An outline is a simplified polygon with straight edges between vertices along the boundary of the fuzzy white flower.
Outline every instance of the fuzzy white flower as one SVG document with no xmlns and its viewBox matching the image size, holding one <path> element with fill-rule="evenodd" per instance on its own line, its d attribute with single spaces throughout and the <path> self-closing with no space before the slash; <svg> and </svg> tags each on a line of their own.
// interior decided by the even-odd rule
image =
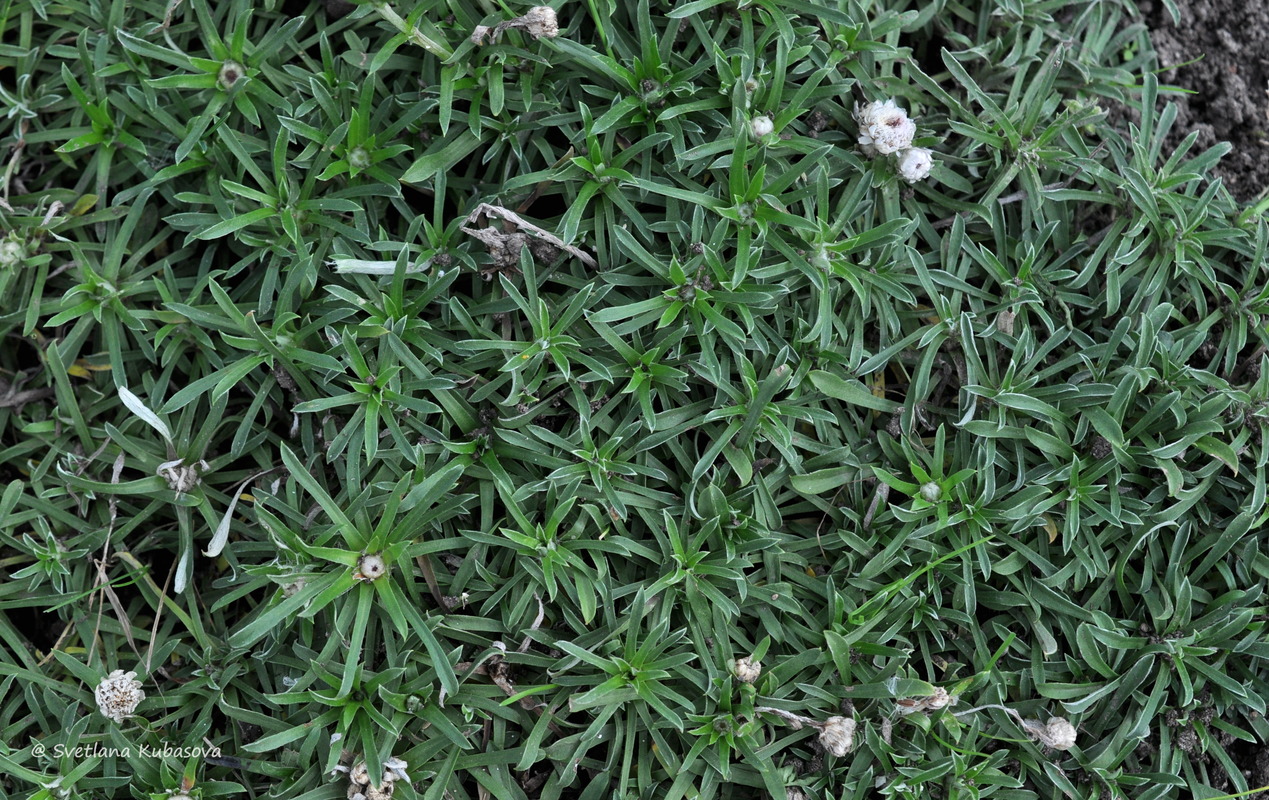
<svg viewBox="0 0 1269 800">
<path fill-rule="evenodd" d="M 898 158 L 898 169 L 901 176 L 909 183 L 915 183 L 926 178 L 929 174 L 933 166 L 932 152 L 924 148 L 909 148 L 902 151 Z"/>
<path fill-rule="evenodd" d="M 772 120 L 764 114 L 753 118 L 750 122 L 750 128 L 754 138 L 761 139 L 774 132 L 774 125 Z"/>
<path fill-rule="evenodd" d="M 853 736 L 857 725 L 853 718 L 839 716 L 835 716 L 825 720 L 820 729 L 819 740 L 826 750 L 835 756 L 842 757 L 849 753 L 853 746 Z"/>
<path fill-rule="evenodd" d="M 927 503 L 936 503 L 942 498 L 942 489 L 938 483 L 931 481 L 920 486 L 920 495 Z"/>
<path fill-rule="evenodd" d="M 115 670 L 96 687 L 94 694 L 101 714 L 119 723 L 134 715 L 135 710 L 141 701 L 145 699 L 145 695 L 141 688 L 143 684 L 135 680 L 137 672 L 129 671 Z"/>
<path fill-rule="evenodd" d="M 866 155 L 889 155 L 910 147 L 916 131 L 915 123 L 909 119 L 906 111 L 895 104 L 894 100 L 875 101 L 861 107 L 856 103 L 854 117 L 859 126 L 859 145 Z"/>
</svg>

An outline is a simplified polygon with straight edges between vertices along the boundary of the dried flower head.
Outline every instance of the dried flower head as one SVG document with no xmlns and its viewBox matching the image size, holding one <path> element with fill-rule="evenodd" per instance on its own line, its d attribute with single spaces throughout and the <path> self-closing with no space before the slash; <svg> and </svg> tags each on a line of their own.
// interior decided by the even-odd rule
<svg viewBox="0 0 1269 800">
<path fill-rule="evenodd" d="M 957 704 L 957 698 L 951 695 L 942 687 L 936 687 L 935 693 L 926 699 L 926 706 L 931 710 L 938 710 Z"/>
<path fill-rule="evenodd" d="M 901 177 L 910 184 L 923 180 L 929 175 L 933 165 L 932 152 L 924 148 L 907 148 L 900 153 L 898 159 L 898 170 Z"/>
<path fill-rule="evenodd" d="M 1014 330 L 1014 325 L 1017 314 L 1015 311 L 1007 309 L 999 312 L 996 317 L 995 322 L 995 327 L 1003 333 L 1007 335 L 1012 335 Z"/>
<path fill-rule="evenodd" d="M 1053 749 L 1065 751 L 1071 749 L 1076 743 L 1076 729 L 1067 719 L 1059 717 L 1054 717 L 1049 719 L 1047 723 L 1042 723 L 1037 720 L 1021 719 L 1020 724 L 1024 731 L 1042 744 Z"/>
<path fill-rule="evenodd" d="M 859 126 L 859 134 L 858 141 L 862 151 L 868 155 L 889 155 L 910 147 L 916 130 L 915 123 L 908 118 L 906 111 L 895 104 L 894 99 L 883 101 L 874 101 L 863 106 L 855 105 L 854 117 Z"/>
<path fill-rule="evenodd" d="M 408 782 L 409 778 L 406 772 L 409 764 L 405 761 L 395 757 L 391 757 L 384 762 L 384 782 L 393 782 L 399 779 Z"/>
<path fill-rule="evenodd" d="M 1053 717 L 1048 720 L 1045 726 L 1048 740 L 1047 744 L 1057 750 L 1068 750 L 1075 746 L 1077 736 L 1075 727 L 1065 718 Z"/>
<path fill-rule="evenodd" d="M 210 468 L 208 463 L 201 459 L 197 462 L 192 464 L 186 464 L 182 458 L 161 463 L 156 470 L 156 474 L 164 478 L 171 489 L 180 495 L 190 491 L 201 483 L 201 476 Z"/>
<path fill-rule="evenodd" d="M 127 718 L 133 716 L 136 708 L 145 697 L 141 683 L 135 679 L 137 674 L 132 671 L 115 670 L 96 687 L 95 696 L 100 712 L 117 723 L 121 723 Z"/>
<path fill-rule="evenodd" d="M 366 762 L 362 761 L 356 764 L 352 769 L 349 775 L 350 782 L 362 786 L 368 785 L 370 780 L 368 769 Z"/>
<path fill-rule="evenodd" d="M 760 677 L 762 668 L 761 662 L 755 660 L 749 657 L 743 657 L 735 661 L 732 671 L 734 676 L 743 683 L 748 684 L 752 684 Z"/>
<path fill-rule="evenodd" d="M 853 747 L 853 737 L 856 727 L 856 721 L 850 717 L 835 716 L 826 720 L 820 727 L 819 741 L 830 754 L 841 757 L 849 753 Z"/>
<path fill-rule="evenodd" d="M 934 693 L 929 696 L 913 698 L 903 698 L 896 700 L 896 710 L 899 715 L 904 716 L 915 713 L 922 713 L 940 710 L 956 704 L 958 700 L 957 696 L 952 696 L 943 687 L 936 687 Z"/>
<path fill-rule="evenodd" d="M 483 46 L 487 40 L 491 43 L 495 42 L 504 30 L 511 28 L 519 28 L 524 30 L 536 39 L 557 37 L 559 33 L 558 19 L 555 10 L 548 6 L 534 6 L 524 15 L 498 24 L 492 28 L 482 25 L 475 27 L 470 38 L 474 45 Z"/>
<path fill-rule="evenodd" d="M 392 756 L 384 762 L 382 781 L 379 785 L 372 785 L 367 765 L 365 761 L 358 762 L 349 773 L 349 784 L 346 795 L 349 800 L 388 800 L 393 794 L 397 780 L 408 781 L 408 776 L 405 771 L 409 764 L 403 760 Z"/>
<path fill-rule="evenodd" d="M 552 38 L 558 36 L 559 32 L 557 17 L 555 10 L 548 6 L 537 6 L 530 9 L 521 19 L 525 30 L 536 39 L 545 37 Z"/>
</svg>

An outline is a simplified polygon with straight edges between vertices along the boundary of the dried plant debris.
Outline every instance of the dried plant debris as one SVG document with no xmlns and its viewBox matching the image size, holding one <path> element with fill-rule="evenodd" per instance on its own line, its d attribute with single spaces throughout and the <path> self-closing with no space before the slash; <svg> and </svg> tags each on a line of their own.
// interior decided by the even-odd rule
<svg viewBox="0 0 1269 800">
<path fill-rule="evenodd" d="M 552 263 L 562 251 L 577 258 L 588 267 L 594 268 L 598 265 L 594 258 L 580 249 L 567 244 L 552 233 L 524 219 L 514 212 L 499 206 L 481 203 L 467 218 L 462 231 L 484 242 L 496 270 L 513 270 L 518 266 L 521 251 L 527 246 L 537 261 L 548 264 Z M 488 219 L 498 218 L 514 226 L 517 230 L 507 233 L 495 226 L 479 228 L 469 227 L 476 224 L 482 216 Z"/>
<path fill-rule="evenodd" d="M 492 27 L 477 25 L 471 35 L 471 41 L 478 46 L 494 43 L 506 29 L 521 29 L 528 33 L 535 39 L 557 37 L 559 33 L 558 19 L 555 10 L 548 6 L 535 6 L 522 16 L 502 22 Z"/>
</svg>

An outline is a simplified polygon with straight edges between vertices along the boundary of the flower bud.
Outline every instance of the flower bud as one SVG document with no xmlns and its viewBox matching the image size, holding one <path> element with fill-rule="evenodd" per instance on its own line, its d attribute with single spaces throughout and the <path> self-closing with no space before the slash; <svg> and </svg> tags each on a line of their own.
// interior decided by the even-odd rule
<svg viewBox="0 0 1269 800">
<path fill-rule="evenodd" d="M 752 117 L 750 124 L 751 134 L 757 139 L 761 139 L 774 132 L 774 122 L 767 116 L 763 115 Z"/>
<path fill-rule="evenodd" d="M 371 166 L 371 158 L 369 152 L 363 147 L 359 146 L 354 148 L 349 152 L 347 160 L 350 166 L 358 170 L 364 170 Z"/>
<path fill-rule="evenodd" d="M 898 161 L 898 170 L 901 177 L 909 183 L 915 183 L 926 178 L 929 174 L 933 164 L 931 151 L 924 148 L 907 148 L 900 153 Z"/>
<path fill-rule="evenodd" d="M 920 487 L 920 495 L 927 503 L 936 503 L 942 498 L 942 489 L 938 483 L 932 481 L 926 483 Z"/>
<path fill-rule="evenodd" d="M 363 580 L 376 580 L 383 576 L 387 571 L 387 564 L 379 554 L 369 554 L 362 556 L 357 565 L 357 577 Z"/>
<path fill-rule="evenodd" d="M 245 69 L 243 65 L 231 59 L 224 61 L 218 75 L 218 83 L 223 90 L 227 91 L 231 89 L 245 73 Z"/>
</svg>

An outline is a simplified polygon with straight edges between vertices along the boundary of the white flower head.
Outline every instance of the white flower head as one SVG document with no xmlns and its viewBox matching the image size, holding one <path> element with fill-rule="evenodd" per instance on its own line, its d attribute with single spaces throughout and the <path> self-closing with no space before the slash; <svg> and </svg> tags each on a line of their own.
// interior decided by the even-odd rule
<svg viewBox="0 0 1269 800">
<path fill-rule="evenodd" d="M 835 756 L 842 757 L 849 753 L 853 747 L 853 736 L 857 725 L 853 718 L 840 716 L 835 716 L 825 720 L 820 729 L 819 740 L 826 750 Z"/>
<path fill-rule="evenodd" d="M 926 178 L 929 174 L 933 166 L 932 152 L 924 148 L 907 148 L 900 153 L 898 159 L 898 169 L 901 176 L 909 183 L 915 183 Z"/>
<path fill-rule="evenodd" d="M 132 671 L 115 670 L 96 687 L 95 696 L 100 712 L 105 716 L 119 723 L 132 716 L 140 702 L 146 698 L 141 688 L 143 684 L 135 679 L 137 674 Z"/>
<path fill-rule="evenodd" d="M 736 660 L 732 671 L 736 679 L 746 684 L 752 684 L 760 677 L 762 668 L 761 662 L 748 657 L 744 657 Z"/>
<path fill-rule="evenodd" d="M 859 126 L 859 135 L 858 142 L 865 155 L 889 155 L 910 147 L 916 131 L 915 123 L 908 118 L 906 111 L 895 104 L 894 99 L 883 101 L 875 101 L 863 106 L 855 105 L 854 117 Z"/>
<path fill-rule="evenodd" d="M 762 139 L 774 132 L 774 125 L 770 117 L 763 115 L 752 117 L 750 124 L 751 134 L 757 139 Z"/>
</svg>

